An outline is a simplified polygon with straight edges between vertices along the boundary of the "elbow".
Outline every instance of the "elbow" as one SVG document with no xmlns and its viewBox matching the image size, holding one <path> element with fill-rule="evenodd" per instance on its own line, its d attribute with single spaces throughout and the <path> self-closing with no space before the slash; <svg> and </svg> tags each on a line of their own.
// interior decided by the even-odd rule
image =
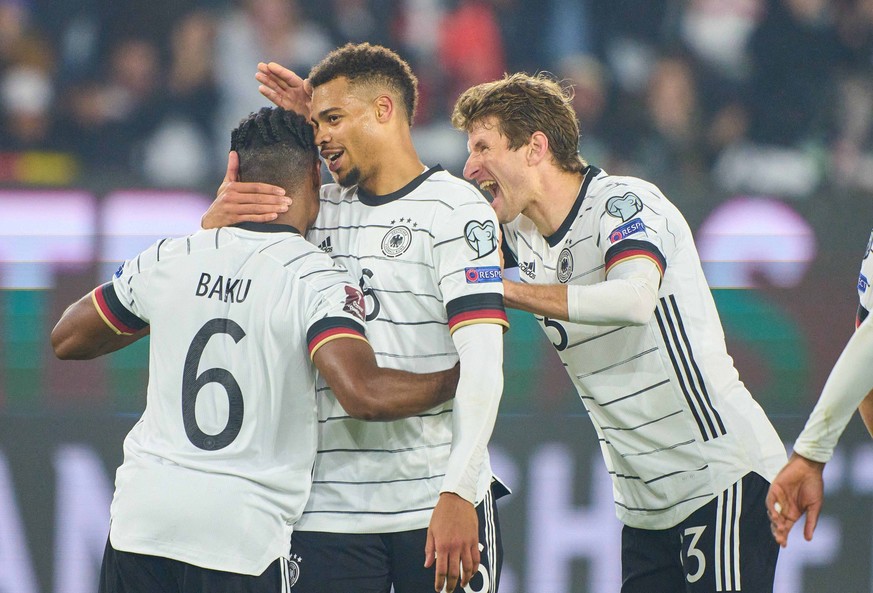
<svg viewBox="0 0 873 593">
<path fill-rule="evenodd" d="M 53 338 L 52 343 L 52 347 L 56 357 L 61 360 L 87 360 L 95 358 L 94 354 L 77 347 L 71 340 L 61 340 L 55 341 Z"/>
<path fill-rule="evenodd" d="M 372 402 L 368 401 L 366 395 L 357 391 L 351 390 L 351 392 L 341 395 L 335 392 L 343 407 L 348 414 L 353 418 L 360 420 L 369 421 L 378 420 L 378 411 Z"/>
<path fill-rule="evenodd" d="M 628 319 L 627 321 L 629 325 L 640 326 L 648 324 L 653 319 L 658 302 L 658 294 L 657 289 L 653 286 L 645 284 L 636 291 L 637 295 L 635 306 L 628 307 Z"/>
<path fill-rule="evenodd" d="M 51 346 L 56 357 L 61 360 L 68 360 L 75 359 L 75 349 L 71 342 L 71 336 L 65 335 L 56 327 L 51 334 Z"/>
<path fill-rule="evenodd" d="M 642 326 L 648 324 L 652 319 L 654 315 L 654 308 L 651 309 L 637 310 L 631 312 L 631 313 L 627 319 L 627 325 L 636 326 Z"/>
<path fill-rule="evenodd" d="M 391 418 L 384 415 L 381 410 L 373 407 L 362 406 L 358 405 L 346 410 L 351 417 L 360 420 L 369 422 L 390 420 Z"/>
<path fill-rule="evenodd" d="M 355 385 L 347 386 L 340 391 L 335 389 L 334 393 L 347 413 L 353 418 L 365 421 L 383 421 L 395 419 L 390 410 L 376 398 L 372 394 L 376 393 L 375 388 L 369 386 L 366 381 L 358 381 Z"/>
<path fill-rule="evenodd" d="M 61 360 L 89 360 L 97 357 L 98 353 L 78 341 L 75 333 L 59 331 L 56 327 L 51 334 L 51 346 L 56 357 Z"/>
</svg>

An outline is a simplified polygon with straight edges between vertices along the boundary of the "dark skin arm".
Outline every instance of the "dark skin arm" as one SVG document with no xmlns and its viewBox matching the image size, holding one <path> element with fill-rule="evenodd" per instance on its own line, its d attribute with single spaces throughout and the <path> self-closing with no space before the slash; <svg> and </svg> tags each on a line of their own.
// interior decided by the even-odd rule
<svg viewBox="0 0 873 593">
<path fill-rule="evenodd" d="M 314 361 L 346 411 L 354 417 L 366 420 L 393 420 L 418 414 L 454 397 L 459 371 L 458 365 L 441 373 L 417 374 L 378 367 L 375 356 L 369 343 L 355 339 L 338 339 L 323 345 L 315 354 Z M 149 326 L 132 335 L 120 335 L 110 328 L 98 313 L 89 293 L 67 308 L 51 333 L 51 343 L 57 357 L 64 360 L 88 360 L 113 352 L 137 341 L 149 333 Z"/>
<path fill-rule="evenodd" d="M 51 342 L 55 355 L 61 360 L 89 360 L 116 351 L 129 345 L 149 334 L 150 326 L 146 327 L 132 335 L 120 335 L 108 326 L 99 314 L 91 299 L 90 292 L 67 308 L 51 333 Z"/>
<path fill-rule="evenodd" d="M 353 417 L 365 420 L 390 421 L 421 413 L 454 397 L 459 374 L 459 366 L 440 372 L 419 374 L 379 367 L 371 346 L 365 340 L 341 338 L 326 343 L 316 351 L 313 360 L 344 409 Z"/>
</svg>

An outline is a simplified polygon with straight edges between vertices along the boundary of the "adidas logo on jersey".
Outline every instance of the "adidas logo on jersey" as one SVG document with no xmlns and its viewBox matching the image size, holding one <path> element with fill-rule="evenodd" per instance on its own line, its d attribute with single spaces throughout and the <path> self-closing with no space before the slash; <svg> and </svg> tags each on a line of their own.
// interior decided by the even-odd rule
<svg viewBox="0 0 873 593">
<path fill-rule="evenodd" d="M 532 279 L 535 279 L 536 276 L 535 261 L 530 262 L 519 262 L 519 269 Z"/>
<path fill-rule="evenodd" d="M 332 247 L 331 237 L 329 235 L 325 240 L 321 242 L 318 246 L 319 249 L 326 253 L 331 253 L 333 248 Z"/>
</svg>

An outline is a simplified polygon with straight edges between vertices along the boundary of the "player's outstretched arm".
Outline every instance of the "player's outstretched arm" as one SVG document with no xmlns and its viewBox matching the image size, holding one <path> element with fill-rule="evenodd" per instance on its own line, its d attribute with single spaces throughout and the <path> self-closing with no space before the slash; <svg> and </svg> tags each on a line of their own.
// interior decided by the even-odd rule
<svg viewBox="0 0 873 593">
<path fill-rule="evenodd" d="M 771 523 L 771 530 L 776 541 L 782 547 L 787 546 L 788 536 L 794 524 L 806 513 L 804 536 L 807 541 L 811 540 L 816 526 L 823 502 L 823 482 L 822 475 L 825 464 L 809 460 L 794 452 L 787 464 L 779 473 L 771 484 L 766 500 L 767 508 Z"/>
<path fill-rule="evenodd" d="M 325 343 L 314 353 L 313 360 L 342 406 L 352 417 L 373 421 L 395 420 L 421 413 L 452 398 L 455 393 L 459 370 L 458 366 L 441 372 L 419 374 L 379 367 L 371 346 L 365 340 L 342 338 Z"/>
<path fill-rule="evenodd" d="M 51 333 L 51 342 L 55 355 L 61 360 L 87 360 L 115 351 L 135 342 L 149 333 L 149 326 L 131 335 L 119 334 L 109 327 L 99 314 L 92 300 L 92 292 L 84 296 L 67 308 Z"/>
<path fill-rule="evenodd" d="M 238 181 L 239 160 L 236 151 L 229 151 L 228 164 L 225 176 L 217 192 L 216 199 L 201 219 L 202 228 L 207 229 L 228 226 L 241 222 L 269 222 L 275 220 L 280 212 L 287 211 L 291 201 L 285 194 L 284 188 L 263 183 Z"/>
<path fill-rule="evenodd" d="M 657 303 L 661 272 L 655 264 L 645 259 L 620 262 L 610 272 L 606 280 L 592 285 L 538 284 L 528 284 L 504 280 L 504 299 L 506 306 L 557 319 L 591 325 L 641 325 L 647 323 L 653 316 Z"/>
</svg>

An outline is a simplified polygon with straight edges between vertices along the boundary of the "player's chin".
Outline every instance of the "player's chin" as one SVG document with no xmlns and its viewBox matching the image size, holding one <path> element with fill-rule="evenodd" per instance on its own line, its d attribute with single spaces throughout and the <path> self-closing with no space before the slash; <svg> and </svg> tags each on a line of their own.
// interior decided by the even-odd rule
<svg viewBox="0 0 873 593">
<path fill-rule="evenodd" d="M 512 221 L 513 217 L 510 212 L 507 211 L 503 199 L 499 195 L 494 197 L 491 205 L 500 224 L 505 224 Z"/>
</svg>

